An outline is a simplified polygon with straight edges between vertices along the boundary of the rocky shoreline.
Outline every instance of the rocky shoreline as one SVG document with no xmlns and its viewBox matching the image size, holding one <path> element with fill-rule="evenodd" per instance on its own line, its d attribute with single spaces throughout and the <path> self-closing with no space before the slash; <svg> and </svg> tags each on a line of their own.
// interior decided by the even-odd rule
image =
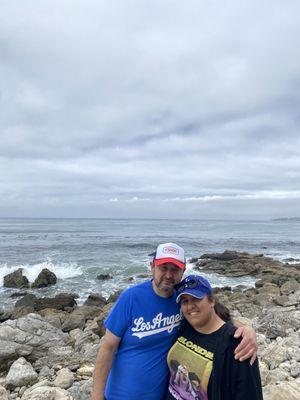
<svg viewBox="0 0 300 400">
<path fill-rule="evenodd" d="M 13 311 L 0 313 L 0 400 L 87 400 L 91 398 L 92 376 L 96 356 L 101 338 L 104 332 L 103 322 L 117 297 L 117 292 L 107 300 L 98 294 L 91 294 L 82 306 L 76 305 L 76 296 L 62 293 L 54 298 L 39 299 L 32 294 L 24 296 L 17 301 Z M 213 272 L 228 276 L 252 275 L 256 280 L 256 287 L 248 289 L 241 287 L 232 289 L 228 287 L 216 288 L 217 296 L 232 312 L 234 318 L 253 325 L 258 335 L 260 366 L 265 400 L 295 400 L 299 398 L 300 378 L 300 264 L 290 265 L 259 255 L 227 251 L 221 254 L 205 254 L 194 260 L 194 270 L 209 272 Z"/>
</svg>

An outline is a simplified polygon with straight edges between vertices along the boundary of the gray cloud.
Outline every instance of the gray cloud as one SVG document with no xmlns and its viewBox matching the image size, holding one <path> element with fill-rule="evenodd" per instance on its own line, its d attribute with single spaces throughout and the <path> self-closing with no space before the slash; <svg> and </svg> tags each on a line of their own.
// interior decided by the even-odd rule
<svg viewBox="0 0 300 400">
<path fill-rule="evenodd" d="M 218 1 L 161 2 L 131 1 L 32 1 L 1 2 L 0 12 L 0 216 L 179 217 L 206 217 L 263 218 L 299 215 L 300 167 L 299 101 L 300 71 L 299 41 L 300 33 L 299 15 L 300 7 L 297 1 L 233 2 L 222 6 Z"/>
</svg>

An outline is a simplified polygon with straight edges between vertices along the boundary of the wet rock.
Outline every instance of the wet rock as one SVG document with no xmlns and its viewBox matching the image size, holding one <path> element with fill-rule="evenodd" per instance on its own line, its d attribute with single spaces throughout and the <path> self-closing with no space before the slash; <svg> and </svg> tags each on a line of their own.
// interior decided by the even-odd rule
<svg viewBox="0 0 300 400">
<path fill-rule="evenodd" d="M 30 363 L 25 360 L 25 358 L 21 357 L 12 364 L 7 375 L 6 380 L 6 386 L 9 388 L 21 387 L 24 386 L 31 385 L 36 382 L 38 378 L 37 374 Z"/>
<path fill-rule="evenodd" d="M 53 298 L 41 298 L 36 301 L 35 306 L 35 310 L 38 311 L 43 309 L 50 308 L 59 310 L 63 310 L 71 308 L 71 309 L 75 307 L 77 303 L 76 303 L 75 299 L 76 295 L 64 293 L 60 293 Z"/>
<path fill-rule="evenodd" d="M 55 274 L 46 268 L 44 268 L 39 274 L 32 285 L 32 288 L 37 288 L 46 287 L 50 285 L 56 284 L 57 280 L 57 278 Z"/>
<path fill-rule="evenodd" d="M 28 294 L 27 292 L 14 292 L 16 293 L 12 293 L 9 297 L 11 298 L 22 297 Z"/>
<path fill-rule="evenodd" d="M 20 299 L 16 301 L 15 306 L 15 308 L 22 307 L 28 307 L 32 308 L 33 311 L 37 300 L 37 298 L 35 295 L 31 294 L 26 294 L 25 296 Z"/>
<path fill-rule="evenodd" d="M 117 291 L 110 296 L 107 301 L 107 303 L 112 303 L 112 302 L 114 303 L 118 298 L 122 292 L 124 290 L 119 290 Z"/>
<path fill-rule="evenodd" d="M 20 268 L 15 271 L 5 276 L 4 277 L 4 287 L 13 288 L 28 288 L 29 286 L 29 282 L 26 276 L 23 275 L 22 268 Z"/>
<path fill-rule="evenodd" d="M 100 280 L 108 280 L 113 278 L 114 277 L 110 274 L 99 274 L 98 276 L 97 274 L 97 279 Z"/>
<path fill-rule="evenodd" d="M 98 294 L 90 294 L 84 303 L 84 305 L 89 306 L 99 307 L 104 305 L 106 304 L 106 300 L 102 295 Z"/>
</svg>

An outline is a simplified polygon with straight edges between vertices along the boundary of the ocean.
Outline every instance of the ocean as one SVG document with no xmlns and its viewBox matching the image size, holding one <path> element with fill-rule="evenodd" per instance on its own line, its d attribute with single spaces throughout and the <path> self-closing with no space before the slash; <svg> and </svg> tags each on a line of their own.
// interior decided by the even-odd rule
<svg viewBox="0 0 300 400">
<path fill-rule="evenodd" d="M 58 279 L 57 285 L 46 288 L 26 291 L 41 296 L 53 296 L 61 292 L 75 293 L 79 295 L 78 304 L 82 303 L 90 293 L 100 293 L 107 297 L 118 289 L 122 289 L 146 279 L 141 276 L 149 272 L 149 254 L 154 251 L 158 243 L 175 242 L 184 248 L 188 258 L 198 257 L 204 253 L 221 252 L 227 249 L 261 254 L 292 263 L 300 260 L 300 220 L 246 221 L 199 220 L 112 219 L 0 219 L 0 309 L 11 309 L 16 301 L 9 296 L 20 290 L 3 288 L 3 276 L 21 267 L 31 283 L 44 267 L 54 272 Z M 235 278 L 220 277 L 214 274 L 205 274 L 214 286 L 227 285 L 235 286 L 241 284 L 253 287 L 254 281 L 251 277 Z M 106 281 L 97 280 L 97 275 L 111 273 L 113 278 Z M 188 271 L 192 270 L 192 265 L 188 263 Z"/>
</svg>

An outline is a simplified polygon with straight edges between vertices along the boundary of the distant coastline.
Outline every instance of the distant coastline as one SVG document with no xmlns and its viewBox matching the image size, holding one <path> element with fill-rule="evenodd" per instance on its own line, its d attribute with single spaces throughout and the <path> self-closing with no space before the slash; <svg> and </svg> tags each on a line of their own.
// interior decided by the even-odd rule
<svg viewBox="0 0 300 400">
<path fill-rule="evenodd" d="M 286 222 L 284 221 L 289 222 L 300 222 L 300 217 L 283 217 L 279 218 L 271 219 L 271 221 Z"/>
</svg>

